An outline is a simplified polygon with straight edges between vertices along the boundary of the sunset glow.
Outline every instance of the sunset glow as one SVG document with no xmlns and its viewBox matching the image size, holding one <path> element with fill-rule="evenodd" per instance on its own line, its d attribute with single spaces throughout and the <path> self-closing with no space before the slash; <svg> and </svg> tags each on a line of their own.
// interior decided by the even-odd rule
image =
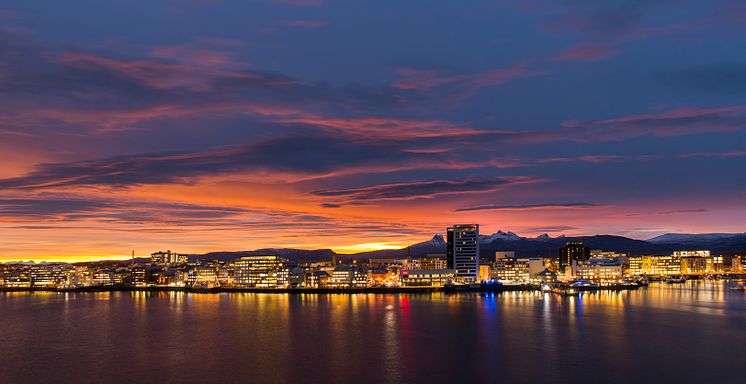
<svg viewBox="0 0 746 384">
<path fill-rule="evenodd" d="M 479 2 L 479 6 L 461 9 L 442 2 L 427 4 L 367 3 L 351 7 L 342 2 L 310 1 L 203 1 L 94 3 L 90 22 L 78 23 L 78 10 L 65 4 L 10 1 L 0 6 L 0 260 L 85 260 L 142 256 L 163 248 L 189 253 L 277 248 L 332 249 L 340 253 L 400 248 L 442 234 L 452 223 L 480 223 L 483 235 L 505 229 L 523 236 L 615 234 L 644 240 L 668 232 L 743 232 L 746 220 L 746 53 L 741 49 L 745 10 L 721 1 L 688 4 L 641 2 L 611 21 L 603 18 L 608 8 L 599 3 L 529 2 Z M 378 8 L 397 6 L 397 18 L 386 17 Z"/>
</svg>

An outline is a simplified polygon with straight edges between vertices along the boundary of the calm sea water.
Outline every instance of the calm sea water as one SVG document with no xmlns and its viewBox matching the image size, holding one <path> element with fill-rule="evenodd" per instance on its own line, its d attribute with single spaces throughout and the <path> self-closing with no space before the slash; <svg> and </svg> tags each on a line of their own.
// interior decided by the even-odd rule
<svg viewBox="0 0 746 384">
<path fill-rule="evenodd" d="M 0 382 L 5 383 L 408 383 L 584 383 L 746 383 L 743 360 L 746 356 L 746 294 L 729 290 L 724 282 L 691 282 L 684 285 L 657 284 L 637 291 L 588 293 L 576 299 L 537 293 L 476 294 L 342 295 L 208 294 L 159 293 L 0 293 L 1 335 L 0 342 Z"/>
</svg>

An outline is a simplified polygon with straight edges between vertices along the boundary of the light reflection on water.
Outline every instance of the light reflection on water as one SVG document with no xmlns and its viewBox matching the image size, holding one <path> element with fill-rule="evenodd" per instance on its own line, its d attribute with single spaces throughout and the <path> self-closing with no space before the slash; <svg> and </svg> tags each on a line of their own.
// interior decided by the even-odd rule
<svg viewBox="0 0 746 384">
<path fill-rule="evenodd" d="M 536 292 L 508 292 L 500 294 L 323 295 L 305 294 L 189 294 L 176 292 L 0 293 L 0 313 L 3 323 L 3 338 L 0 349 L 3 383 L 28 382 L 254 382 L 261 383 L 318 382 L 341 383 L 536 382 L 565 383 L 587 381 L 614 383 L 706 382 L 743 383 L 738 367 L 746 349 L 746 334 L 741 330 L 746 318 L 746 293 L 728 290 L 728 283 L 716 281 L 695 281 L 684 284 L 657 283 L 636 291 L 582 293 L 579 297 L 564 297 Z"/>
</svg>

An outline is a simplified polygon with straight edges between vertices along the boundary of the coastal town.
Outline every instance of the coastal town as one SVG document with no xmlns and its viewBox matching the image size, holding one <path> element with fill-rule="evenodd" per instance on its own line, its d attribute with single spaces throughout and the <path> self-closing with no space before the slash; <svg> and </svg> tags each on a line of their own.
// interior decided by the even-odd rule
<svg viewBox="0 0 746 384">
<path fill-rule="evenodd" d="M 744 274 L 744 255 L 716 255 L 708 250 L 682 250 L 664 255 L 634 255 L 624 252 L 591 249 L 580 242 L 568 242 L 558 250 L 556 257 L 517 257 L 513 251 L 497 251 L 492 258 L 479 257 L 479 227 L 476 223 L 450 226 L 446 232 L 447 244 L 445 253 L 432 253 L 423 257 L 354 259 L 296 262 L 272 254 L 244 256 L 230 261 L 208 260 L 192 260 L 186 255 L 169 250 L 153 252 L 148 260 L 105 261 L 72 263 L 40 262 L 15 262 L 0 264 L 0 290 L 42 290 L 65 291 L 106 290 L 142 290 L 227 291 L 234 290 L 280 292 L 328 291 L 333 292 L 357 291 L 458 290 L 532 290 L 541 289 L 565 293 L 577 290 L 610 289 L 633 289 L 657 280 L 678 284 L 689 279 L 711 279 L 737 277 Z"/>
</svg>

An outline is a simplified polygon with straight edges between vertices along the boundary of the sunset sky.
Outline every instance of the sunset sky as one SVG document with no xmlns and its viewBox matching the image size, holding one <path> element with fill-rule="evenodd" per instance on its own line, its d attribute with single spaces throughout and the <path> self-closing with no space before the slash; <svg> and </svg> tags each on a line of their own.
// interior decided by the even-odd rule
<svg viewBox="0 0 746 384">
<path fill-rule="evenodd" d="M 524 236 L 549 235 L 614 234 L 645 239 L 668 232 L 744 232 L 746 221 L 746 4 L 742 1 L 639 0 L 408 1 L 296 0 L 49 1 L 5 0 L 0 5 L 0 259 L 71 260 L 141 256 L 163 248 L 185 253 L 272 247 L 331 248 L 341 253 L 403 246 L 428 239 L 452 223 L 480 222 L 482 233 L 510 230 Z"/>
</svg>

